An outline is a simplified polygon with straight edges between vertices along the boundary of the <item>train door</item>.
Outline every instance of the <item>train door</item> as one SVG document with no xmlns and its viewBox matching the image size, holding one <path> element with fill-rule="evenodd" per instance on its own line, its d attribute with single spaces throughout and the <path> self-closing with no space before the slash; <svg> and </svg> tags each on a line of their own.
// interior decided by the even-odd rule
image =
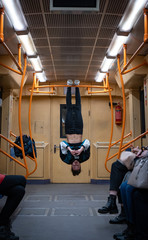
<svg viewBox="0 0 148 240">
<path fill-rule="evenodd" d="M 82 164 L 81 167 L 82 170 L 79 176 L 73 176 L 71 172 L 71 165 L 66 164 L 60 159 L 59 144 L 62 141 L 67 139 L 65 138 L 61 138 L 60 133 L 60 124 L 62 124 L 62 121 L 60 121 L 60 108 L 61 104 L 65 104 L 66 99 L 62 97 L 55 97 L 51 99 L 51 170 L 51 181 L 54 183 L 89 183 L 90 181 L 90 159 Z M 82 103 L 82 112 L 84 124 L 83 134 L 83 138 L 89 138 L 88 133 L 89 124 L 88 111 L 89 111 L 88 106 L 89 106 L 88 102 L 88 98 L 83 98 L 81 99 Z"/>
</svg>

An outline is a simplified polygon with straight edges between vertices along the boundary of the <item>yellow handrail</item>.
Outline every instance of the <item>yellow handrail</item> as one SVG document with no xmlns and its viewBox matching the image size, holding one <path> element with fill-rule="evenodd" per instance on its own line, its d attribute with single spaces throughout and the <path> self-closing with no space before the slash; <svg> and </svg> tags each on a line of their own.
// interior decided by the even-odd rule
<svg viewBox="0 0 148 240">
<path fill-rule="evenodd" d="M 106 159 L 105 164 L 105 168 L 109 171 L 106 165 L 109 160 L 118 155 L 118 160 L 120 157 L 121 152 L 125 150 L 127 148 L 135 141 L 148 133 L 148 131 L 140 135 L 134 139 L 123 145 L 123 139 L 128 136 L 129 136 L 129 134 L 124 137 L 125 124 L 126 114 L 126 104 L 125 97 L 124 84 L 122 75 L 125 74 L 126 74 L 142 66 L 147 65 L 148 65 L 146 61 L 128 70 L 126 70 L 130 64 L 134 59 L 142 48 L 143 48 L 144 44 L 148 42 L 148 9 L 144 9 L 144 40 L 143 42 L 135 52 L 129 60 L 127 64 L 126 59 L 127 51 L 127 45 L 125 44 L 123 45 L 124 57 L 124 62 L 122 71 L 121 72 L 120 63 L 120 55 L 117 56 L 117 60 L 118 70 L 120 78 L 122 90 L 123 104 L 123 115 L 122 130 L 121 139 L 115 142 L 120 142 L 119 150 L 118 153 L 113 154 L 111 157 L 108 157 L 111 146 L 115 145 L 115 143 L 113 144 L 111 144 L 112 138 L 112 132 L 113 126 L 111 129 L 111 137 L 108 150 Z M 111 95 L 110 98 L 111 100 Z"/>
<path fill-rule="evenodd" d="M 123 78 L 121 73 L 120 64 L 120 55 L 118 55 L 117 58 L 118 69 L 121 82 L 122 89 L 123 105 L 123 113 L 122 126 L 122 130 L 120 143 L 118 155 L 118 159 L 120 157 L 121 149 L 123 141 L 125 128 L 126 111 L 126 105 L 125 94 L 124 85 Z"/>
<path fill-rule="evenodd" d="M 32 141 L 32 137 L 31 124 L 31 106 L 32 102 L 33 92 L 36 80 L 36 75 L 34 72 L 33 77 L 33 82 L 32 89 L 30 97 L 29 110 L 29 116 L 28 114 L 29 118 L 28 121 L 29 119 L 29 134 Z M 32 142 L 33 156 L 34 157 L 30 159 L 33 160 L 35 163 L 34 171 L 33 169 L 30 173 L 27 174 L 30 175 L 32 174 L 36 171 L 37 167 L 37 162 L 34 149 L 33 140 Z"/>
<path fill-rule="evenodd" d="M 4 8 L 0 8 L 0 41 L 3 46 L 6 50 L 13 61 L 17 67 L 19 71 L 16 70 L 11 68 L 8 66 L 4 64 L 0 63 L 0 65 L 4 67 L 9 69 L 10 70 L 22 75 L 23 73 L 23 71 L 21 67 L 21 49 L 20 51 L 21 46 L 19 43 L 18 48 L 18 53 L 19 57 L 19 61 L 18 63 L 13 54 L 7 45 L 4 40 L 4 35 L 3 31 L 4 25 Z"/>
<path fill-rule="evenodd" d="M 4 41 L 4 36 L 3 32 L 4 24 L 4 8 L 0 8 L 0 41 L 3 46 L 6 50 L 18 69 L 18 70 L 12 68 L 0 62 L 0 65 L 18 74 L 22 75 L 20 91 L 19 98 L 19 103 L 18 116 L 19 126 L 20 138 L 21 146 L 19 146 L 12 141 L 0 134 L 0 137 L 10 143 L 10 146 L 14 146 L 21 150 L 22 152 L 24 163 L 21 162 L 13 157 L 12 156 L 1 149 L 0 150 L 0 151 L 8 157 L 12 159 L 16 162 L 22 166 L 26 169 L 26 178 L 35 171 L 37 167 L 37 163 L 34 150 L 34 146 L 32 146 L 33 148 L 33 154 L 34 158 L 27 156 L 29 158 L 35 162 L 35 169 L 31 172 L 29 173 L 28 167 L 26 159 L 24 147 L 22 130 L 21 121 L 21 112 L 22 94 L 23 88 L 26 71 L 27 63 L 27 57 L 28 56 L 24 55 L 24 67 L 22 70 L 21 61 L 21 45 L 19 42 L 18 47 L 18 62 L 16 59 L 13 54 L 10 50 L 6 43 Z M 30 137 L 32 140 L 30 117 L 31 106 L 33 89 L 30 97 L 29 112 L 29 129 Z M 16 135 L 10 131 L 10 136 L 12 136 L 16 137 Z M 34 90 L 34 85 L 33 88 Z"/>
<path fill-rule="evenodd" d="M 108 158 L 111 146 L 112 139 L 113 135 L 113 105 L 111 93 L 109 83 L 109 79 L 108 78 L 109 74 L 106 74 L 106 83 L 108 87 L 109 91 L 109 95 L 111 107 L 111 133 L 110 138 L 109 145 L 106 157 L 105 163 L 105 167 L 107 171 L 109 171 L 107 165 Z"/>
</svg>

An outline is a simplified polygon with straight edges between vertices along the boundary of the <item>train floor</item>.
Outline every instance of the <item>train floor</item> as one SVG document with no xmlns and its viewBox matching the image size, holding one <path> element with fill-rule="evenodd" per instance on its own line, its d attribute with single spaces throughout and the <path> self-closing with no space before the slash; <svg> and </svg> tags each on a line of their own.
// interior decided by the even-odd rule
<svg viewBox="0 0 148 240">
<path fill-rule="evenodd" d="M 12 230 L 20 237 L 20 240 L 84 240 L 108 240 L 113 239 L 113 234 L 121 231 L 127 227 L 123 224 L 110 224 L 109 220 L 117 215 L 112 215 L 108 214 L 102 215 L 97 212 L 98 208 L 104 205 L 107 199 L 109 186 L 105 184 L 106 185 L 98 184 L 27 184 L 26 193 L 22 201 L 13 216 Z M 4 196 L 0 201 L 0 208 L 4 204 L 5 198 Z"/>
</svg>

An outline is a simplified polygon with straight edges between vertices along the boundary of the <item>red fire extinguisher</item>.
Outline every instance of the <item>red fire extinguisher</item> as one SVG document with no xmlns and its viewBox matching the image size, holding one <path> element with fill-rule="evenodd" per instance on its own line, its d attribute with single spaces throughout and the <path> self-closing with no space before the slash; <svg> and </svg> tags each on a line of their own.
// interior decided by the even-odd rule
<svg viewBox="0 0 148 240">
<path fill-rule="evenodd" d="M 122 124 L 122 106 L 121 108 L 120 103 L 118 103 L 115 107 L 115 123 L 119 125 Z"/>
</svg>

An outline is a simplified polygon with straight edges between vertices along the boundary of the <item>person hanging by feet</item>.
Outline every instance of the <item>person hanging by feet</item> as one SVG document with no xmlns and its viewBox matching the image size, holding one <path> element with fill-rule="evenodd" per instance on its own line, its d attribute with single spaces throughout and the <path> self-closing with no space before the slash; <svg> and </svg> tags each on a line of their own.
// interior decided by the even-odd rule
<svg viewBox="0 0 148 240">
<path fill-rule="evenodd" d="M 0 213 L 0 240 L 19 240 L 19 237 L 14 234 L 11 230 L 11 217 L 14 212 L 18 206 L 22 199 L 25 193 L 26 181 L 25 177 L 20 175 L 6 175 L 0 174 L 0 194 L 7 197 L 5 204 L 2 209 Z"/>
<path fill-rule="evenodd" d="M 127 157 L 120 157 L 120 159 L 119 159 L 112 164 L 110 178 L 110 187 L 108 200 L 106 204 L 106 205 L 101 208 L 98 209 L 98 212 L 102 214 L 111 213 L 109 214 L 114 214 L 118 213 L 118 207 L 117 209 L 116 199 L 118 195 L 118 200 L 121 205 L 121 211 L 119 215 L 113 219 L 112 218 L 109 222 L 112 224 L 118 224 L 125 223 L 126 221 L 126 217 L 122 201 L 120 194 L 119 188 L 123 180 L 125 175 L 128 171 L 133 169 L 135 161 L 141 156 L 142 151 L 139 147 L 133 148 L 135 147 L 131 146 L 131 153 L 129 152 L 123 152 L 123 155 L 121 153 L 121 156 L 125 156 Z"/>
<path fill-rule="evenodd" d="M 75 87 L 75 104 L 72 104 L 71 99 L 71 87 L 67 87 L 66 101 L 67 111 L 66 115 L 65 126 L 65 131 L 67 139 L 67 141 L 62 141 L 60 144 L 60 157 L 63 162 L 71 165 L 71 170 L 73 175 L 75 176 L 80 174 L 81 170 L 81 163 L 82 163 L 88 160 L 90 156 L 90 143 L 88 139 L 83 140 L 82 142 L 83 126 L 83 121 L 81 113 L 81 99 L 78 87 Z M 67 84 L 68 85 L 73 85 L 73 81 L 68 79 Z M 79 84 L 79 80 L 75 80 L 75 85 Z"/>
</svg>

